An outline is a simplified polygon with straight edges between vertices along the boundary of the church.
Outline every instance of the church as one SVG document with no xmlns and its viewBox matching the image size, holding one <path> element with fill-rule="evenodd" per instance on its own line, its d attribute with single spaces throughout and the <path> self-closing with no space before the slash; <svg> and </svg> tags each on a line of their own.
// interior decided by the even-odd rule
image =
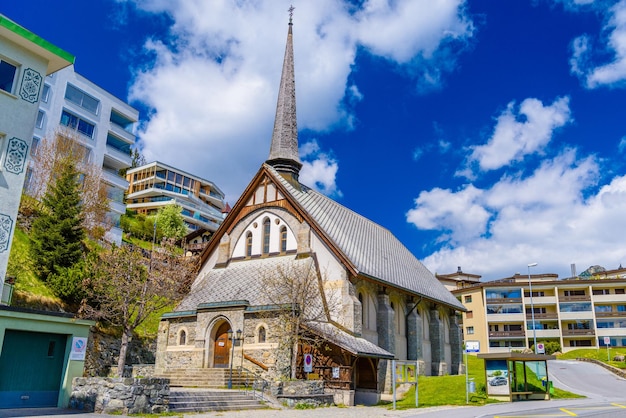
<svg viewBox="0 0 626 418">
<path fill-rule="evenodd" d="M 175 370 L 240 367 L 270 379 L 289 378 L 323 380 L 326 388 L 346 394 L 347 403 L 372 404 L 379 400 L 381 392 L 391 390 L 390 359 L 418 361 L 419 374 L 432 375 L 459 374 L 462 370 L 462 346 L 459 316 L 464 307 L 410 251 L 388 230 L 299 182 L 298 177 L 302 164 L 299 159 L 293 50 L 293 25 L 290 17 L 275 120 L 269 155 L 201 254 L 201 267 L 189 293 L 173 311 L 162 316 L 159 329 L 155 369 L 157 374 Z"/>
</svg>

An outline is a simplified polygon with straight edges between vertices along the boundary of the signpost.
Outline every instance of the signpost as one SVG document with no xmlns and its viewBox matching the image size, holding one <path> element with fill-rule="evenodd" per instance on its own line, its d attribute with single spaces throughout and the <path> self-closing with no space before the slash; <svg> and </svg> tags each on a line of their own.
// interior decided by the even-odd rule
<svg viewBox="0 0 626 418">
<path fill-rule="evenodd" d="M 469 395 L 470 387 L 469 389 L 470 384 L 468 374 L 468 364 L 467 353 L 480 353 L 480 341 L 465 341 L 465 360 L 466 390 L 466 404 L 469 404 Z"/>
<path fill-rule="evenodd" d="M 610 337 L 606 336 L 604 338 L 604 343 L 607 347 L 607 361 L 610 361 L 610 349 L 611 341 Z"/>
</svg>

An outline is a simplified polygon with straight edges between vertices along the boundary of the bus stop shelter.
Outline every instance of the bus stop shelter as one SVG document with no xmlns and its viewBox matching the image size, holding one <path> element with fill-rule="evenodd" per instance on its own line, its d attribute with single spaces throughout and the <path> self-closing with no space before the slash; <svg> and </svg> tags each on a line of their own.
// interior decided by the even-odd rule
<svg viewBox="0 0 626 418">
<path fill-rule="evenodd" d="M 549 379 L 547 361 L 557 358 L 551 355 L 518 353 L 509 352 L 507 353 L 498 353 L 478 354 L 478 358 L 484 359 L 485 365 L 486 391 L 489 398 L 505 401 L 530 400 L 550 400 L 552 385 Z"/>
</svg>

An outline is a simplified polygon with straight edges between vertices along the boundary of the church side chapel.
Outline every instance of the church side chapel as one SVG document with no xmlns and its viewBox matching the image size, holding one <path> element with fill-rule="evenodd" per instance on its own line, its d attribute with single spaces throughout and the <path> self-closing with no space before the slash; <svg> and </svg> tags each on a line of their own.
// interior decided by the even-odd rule
<svg viewBox="0 0 626 418">
<path fill-rule="evenodd" d="M 301 164 L 298 154 L 292 22 L 290 15 L 287 40 L 269 157 L 262 165 L 201 255 L 202 267 L 188 295 L 173 312 L 162 315 L 157 342 L 156 374 L 182 370 L 243 368 L 272 381 L 287 378 L 323 380 L 326 389 L 343 395 L 344 403 L 373 404 L 379 401 L 381 391 L 391 391 L 390 359 L 418 361 L 419 372 L 428 376 L 461 373 L 462 348 L 458 314 L 464 307 L 407 248 L 386 229 L 297 181 Z"/>
</svg>

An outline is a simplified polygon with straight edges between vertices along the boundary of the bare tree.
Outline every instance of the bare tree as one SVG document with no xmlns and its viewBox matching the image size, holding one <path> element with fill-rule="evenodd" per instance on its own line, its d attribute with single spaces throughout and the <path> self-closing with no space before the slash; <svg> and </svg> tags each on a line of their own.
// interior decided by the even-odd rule
<svg viewBox="0 0 626 418">
<path fill-rule="evenodd" d="M 318 346 L 324 341 L 323 337 L 310 332 L 309 327 L 316 324 L 325 324 L 332 322 L 331 313 L 336 312 L 339 305 L 339 301 L 333 288 L 329 284 L 325 276 L 320 273 L 313 262 L 294 262 L 281 264 L 274 270 L 265 272 L 261 275 L 262 295 L 269 304 L 280 307 L 276 314 L 280 324 L 275 333 L 278 340 L 289 347 L 290 353 L 290 370 L 291 378 L 296 378 L 298 351 L 299 346 L 303 344 Z"/>
<path fill-rule="evenodd" d="M 107 220 L 106 215 L 109 210 L 109 201 L 106 186 L 102 181 L 102 171 L 101 167 L 90 162 L 90 152 L 88 148 L 81 144 L 82 140 L 76 133 L 67 129 L 58 129 L 49 137 L 43 138 L 37 146 L 32 156 L 34 163 L 31 167 L 32 173 L 25 192 L 40 202 L 46 192 L 55 182 L 62 167 L 69 164 L 75 166 L 81 174 L 81 199 L 84 215 L 82 225 L 91 237 L 100 238 L 112 227 L 111 223 Z"/>
<path fill-rule="evenodd" d="M 181 299 L 189 290 L 190 285 L 198 269 L 198 258 L 181 256 L 171 243 L 166 243 L 160 249 L 151 252 L 148 257 L 140 248 L 128 246 L 114 247 L 101 253 L 93 268 L 94 272 L 91 278 L 85 281 L 85 287 L 90 299 L 83 302 L 82 312 L 88 317 L 107 321 L 122 328 L 120 353 L 117 369 L 118 377 L 123 375 L 128 347 L 135 329 L 151 315 L 166 307 L 170 306 Z"/>
</svg>

